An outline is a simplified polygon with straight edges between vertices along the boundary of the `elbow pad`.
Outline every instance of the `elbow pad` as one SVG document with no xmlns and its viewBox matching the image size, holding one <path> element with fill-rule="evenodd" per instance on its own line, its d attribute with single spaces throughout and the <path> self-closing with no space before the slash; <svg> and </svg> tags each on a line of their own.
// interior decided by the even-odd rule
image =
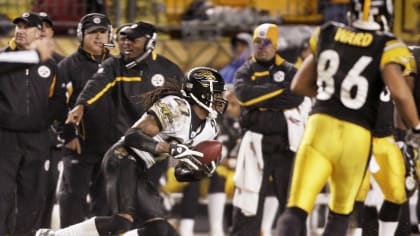
<svg viewBox="0 0 420 236">
<path fill-rule="evenodd" d="M 153 154 L 157 154 L 156 153 L 155 149 L 158 143 L 158 142 L 151 137 L 145 134 L 141 129 L 135 128 L 130 128 L 125 134 L 124 139 L 124 143 L 125 145 L 133 147 L 143 151 L 149 152 Z"/>
</svg>

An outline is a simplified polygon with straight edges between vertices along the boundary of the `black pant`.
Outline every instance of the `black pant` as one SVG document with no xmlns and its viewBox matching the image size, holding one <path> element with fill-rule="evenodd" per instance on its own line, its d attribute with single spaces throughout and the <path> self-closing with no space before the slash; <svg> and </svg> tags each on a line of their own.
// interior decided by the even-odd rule
<svg viewBox="0 0 420 236">
<path fill-rule="evenodd" d="M 76 153 L 69 150 L 64 150 L 63 165 L 64 169 L 61 189 L 59 196 L 60 213 L 61 227 L 65 227 L 82 221 L 91 216 L 100 216 L 109 215 L 110 211 L 107 202 L 105 191 L 105 180 L 102 172 L 101 171 L 101 162 L 104 154 L 85 154 L 79 155 Z M 90 195 L 90 202 L 87 201 L 87 196 Z"/>
<path fill-rule="evenodd" d="M 260 234 L 262 217 L 265 199 L 266 196 L 269 195 L 269 188 L 273 187 L 275 194 L 279 201 L 279 213 L 284 211 L 288 195 L 289 183 L 291 178 L 291 174 L 293 166 L 295 153 L 288 150 L 277 150 L 273 153 L 264 153 L 263 156 L 264 164 L 262 185 L 260 191 L 257 212 L 255 216 L 246 216 L 240 211 L 242 210 L 234 206 L 233 215 L 233 221 L 232 236 L 259 236 Z M 273 180 L 272 182 L 268 181 L 271 174 Z M 263 150 L 264 152 L 264 145 Z"/>
<path fill-rule="evenodd" d="M 17 132 L 0 129 L 0 225 L 0 235 L 4 235 L 8 234 L 15 235 L 33 235 L 35 230 L 40 227 L 42 210 L 45 203 L 46 179 L 46 173 L 45 163 L 48 158 L 48 154 L 49 144 L 47 131 L 33 132 Z"/>
<path fill-rule="evenodd" d="M 46 202 L 42 216 L 41 225 L 42 228 L 51 228 L 51 220 L 53 207 L 57 200 L 56 197 L 56 192 L 57 184 L 59 176 L 59 171 L 58 166 L 63 156 L 63 152 L 61 148 L 50 147 L 50 152 L 49 167 L 48 174 L 47 189 L 46 198 Z"/>
<path fill-rule="evenodd" d="M 140 220 L 146 220 L 154 218 L 164 218 L 167 213 L 165 209 L 157 188 L 150 180 L 148 170 L 145 166 L 143 161 L 135 155 L 128 155 L 125 149 L 119 149 L 123 148 L 117 144 L 112 147 L 109 150 L 105 155 L 103 163 L 103 169 L 105 174 L 107 195 L 111 209 L 113 214 L 122 213 L 129 214 L 135 218 L 136 223 Z"/>
</svg>

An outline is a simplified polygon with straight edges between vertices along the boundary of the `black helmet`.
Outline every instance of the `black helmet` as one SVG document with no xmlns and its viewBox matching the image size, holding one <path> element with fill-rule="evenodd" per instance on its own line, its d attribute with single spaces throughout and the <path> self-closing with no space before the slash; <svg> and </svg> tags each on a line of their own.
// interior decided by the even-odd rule
<svg viewBox="0 0 420 236">
<path fill-rule="evenodd" d="M 208 111 L 211 115 L 215 114 L 217 116 L 217 112 L 222 113 L 225 111 L 227 103 L 222 96 L 225 90 L 224 85 L 225 85 L 224 80 L 220 73 L 216 70 L 212 68 L 206 67 L 195 67 L 190 70 L 186 75 L 184 83 L 183 89 L 186 93 L 187 97 L 204 109 Z"/>
<path fill-rule="evenodd" d="M 373 0 L 369 1 L 370 5 L 365 7 L 365 0 L 352 0 L 351 9 L 350 19 L 351 23 L 354 27 L 366 30 L 378 30 L 389 31 L 393 21 L 393 14 L 394 10 L 393 8 L 393 4 L 391 0 Z"/>
</svg>

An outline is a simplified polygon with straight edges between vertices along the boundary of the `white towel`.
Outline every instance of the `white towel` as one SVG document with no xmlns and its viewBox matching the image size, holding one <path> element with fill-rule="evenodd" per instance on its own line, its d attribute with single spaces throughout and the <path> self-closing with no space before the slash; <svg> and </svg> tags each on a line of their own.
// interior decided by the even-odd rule
<svg viewBox="0 0 420 236">
<path fill-rule="evenodd" d="M 288 129 L 289 149 L 294 152 L 296 152 L 303 136 L 305 126 L 309 113 L 311 109 L 312 102 L 307 96 L 303 101 L 297 108 L 289 109 L 284 111 L 284 115 L 287 122 Z"/>
<path fill-rule="evenodd" d="M 262 141 L 263 135 L 255 132 L 247 131 L 243 136 L 239 150 L 237 163 L 234 177 L 235 185 L 236 186 L 233 201 L 233 205 L 241 209 L 244 215 L 248 216 L 255 215 L 257 211 L 258 201 L 260 188 L 261 188 L 264 164 L 262 154 Z"/>
</svg>

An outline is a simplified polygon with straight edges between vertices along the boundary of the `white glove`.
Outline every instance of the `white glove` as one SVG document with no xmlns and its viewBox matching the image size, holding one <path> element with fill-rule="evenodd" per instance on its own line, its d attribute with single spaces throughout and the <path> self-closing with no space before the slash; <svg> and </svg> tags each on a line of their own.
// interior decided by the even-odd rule
<svg viewBox="0 0 420 236">
<path fill-rule="evenodd" d="M 420 130 L 410 129 L 409 129 L 406 134 L 405 139 L 406 143 L 413 148 L 418 149 L 420 148 Z"/>
<path fill-rule="evenodd" d="M 192 150 L 185 145 L 181 144 L 171 144 L 170 147 L 169 153 L 173 158 L 178 159 L 182 159 L 190 156 L 199 157 L 203 157 L 203 153 L 193 150 Z"/>
</svg>

